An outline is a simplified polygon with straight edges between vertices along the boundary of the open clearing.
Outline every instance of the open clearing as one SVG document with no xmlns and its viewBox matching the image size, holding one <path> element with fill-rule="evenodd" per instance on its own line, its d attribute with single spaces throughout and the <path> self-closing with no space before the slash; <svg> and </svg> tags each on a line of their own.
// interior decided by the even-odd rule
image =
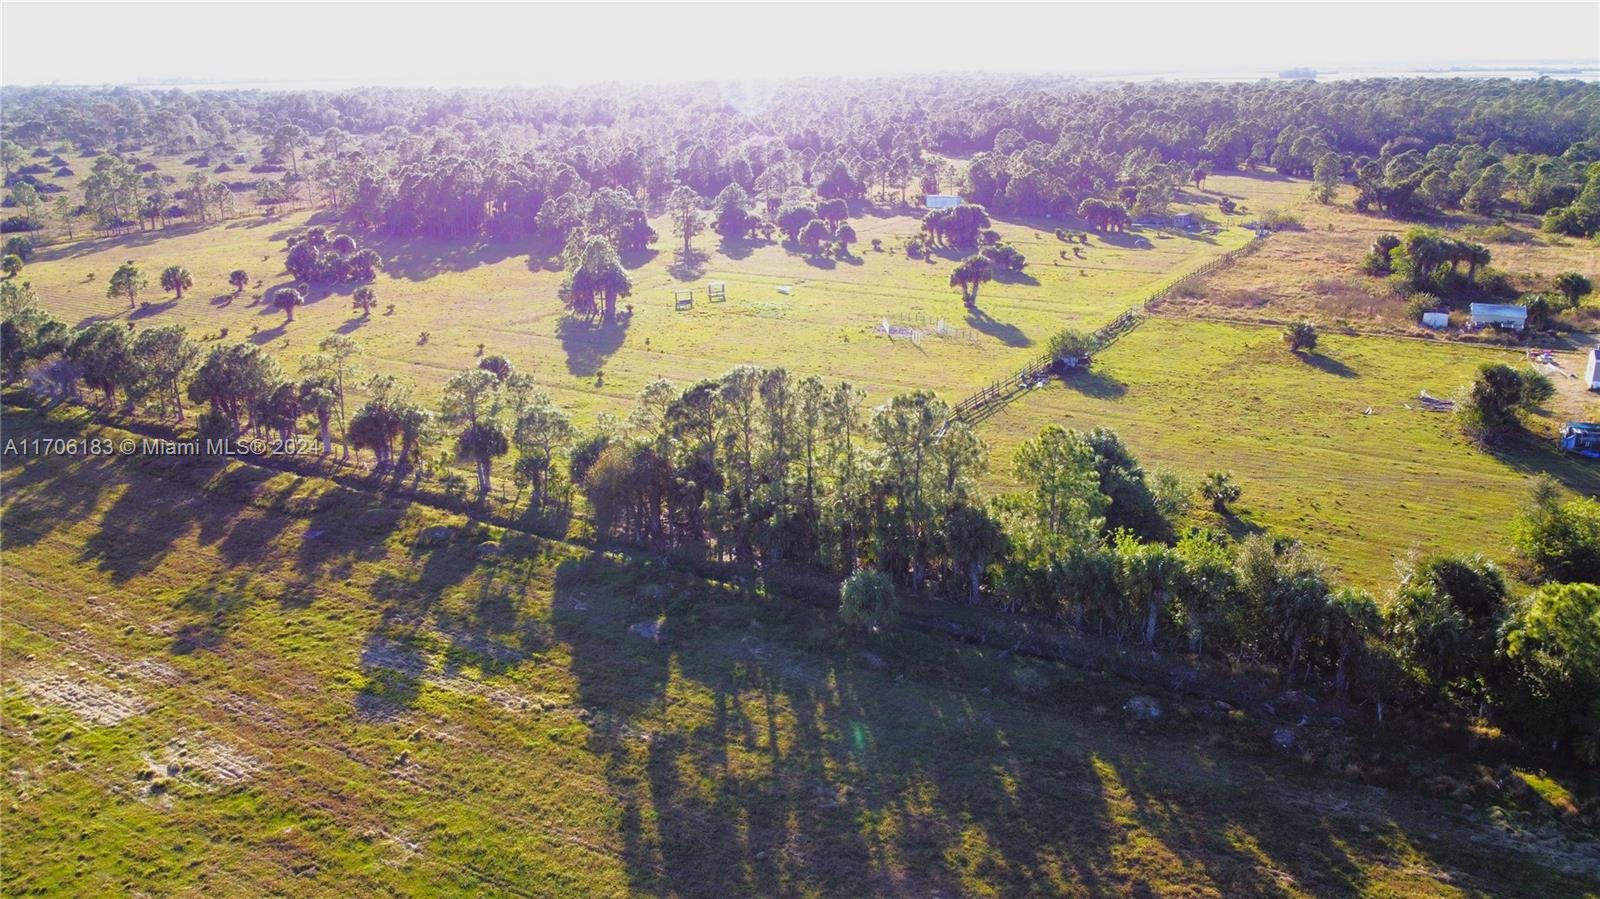
<svg viewBox="0 0 1600 899">
<path fill-rule="evenodd" d="M 1382 285 L 1357 273 L 1360 256 L 1375 234 L 1404 224 L 1310 202 L 1305 181 L 1264 174 L 1211 175 L 1202 194 L 1183 194 L 1216 216 L 1215 196 L 1231 196 L 1244 207 L 1216 237 L 1151 231 L 1093 236 L 1081 255 L 1052 233 L 1056 223 L 995 225 L 1030 260 L 1023 276 L 984 285 L 979 314 L 968 318 L 948 280 L 954 253 L 921 262 L 904 256 L 903 243 L 919 229 L 910 215 L 860 215 L 853 220 L 860 237 L 854 261 L 814 260 L 771 244 L 730 245 L 703 234 L 686 264 L 664 218 L 656 249 L 627 258 L 634 284 L 632 320 L 610 327 L 577 323 L 555 296 L 562 275 L 549 247 L 440 240 L 373 241 L 385 263 L 376 285 L 381 310 L 366 321 L 350 312 L 347 292 L 317 292 L 291 323 L 258 299 L 283 282 L 283 239 L 318 218 L 302 213 L 70 243 L 41 250 L 26 272 L 47 308 L 69 323 L 129 317 L 139 325 L 181 322 L 196 336 L 248 337 L 272 350 L 287 366 L 331 332 L 350 333 L 363 342 L 366 370 L 410 377 L 430 404 L 449 375 L 476 364 L 480 345 L 533 375 L 583 425 L 603 411 L 624 416 L 647 381 L 662 376 L 683 384 L 746 363 L 781 366 L 863 386 L 872 405 L 894 393 L 927 387 L 952 403 L 1040 354 L 1048 337 L 1063 327 L 1093 328 L 1213 257 L 1245 243 L 1251 232 L 1235 225 L 1268 208 L 1294 209 L 1308 228 L 1276 234 L 1256 253 L 1206 279 L 1197 300 L 1167 303 L 1167 311 L 1272 321 L 1290 314 L 1402 332 L 1397 301 L 1375 299 Z M 1574 489 L 1594 493 L 1600 486 L 1596 472 L 1532 445 L 1496 458 L 1461 440 L 1447 417 L 1404 410 L 1422 388 L 1446 397 L 1488 358 L 1516 361 L 1518 355 L 1430 342 L 1327 336 L 1324 351 L 1308 365 L 1285 353 L 1275 331 L 1160 319 L 1148 322 L 1100 357 L 1089 382 L 1043 390 L 1013 403 L 979 429 L 994 449 L 990 486 L 1006 488 L 1011 452 L 1049 422 L 1114 428 L 1148 465 L 1166 464 L 1195 477 L 1213 468 L 1231 469 L 1246 491 L 1234 531 L 1260 526 L 1303 538 L 1360 584 L 1383 589 L 1393 580 L 1393 563 L 1415 548 L 1489 552 L 1504 546 L 1507 523 L 1533 473 L 1550 470 Z M 127 257 L 153 273 L 175 261 L 187 265 L 197 282 L 181 302 L 152 292 L 150 308 L 132 312 L 104 294 L 104 278 Z M 1514 272 L 1594 267 L 1588 247 L 1496 244 L 1492 250 Z M 1564 391 L 1538 426 L 1546 437 L 1566 418 L 1594 418 L 1595 402 L 1559 377 Z M 941 319 L 971 339 L 889 340 L 876 330 L 883 319 L 933 328 Z M 263 283 L 233 300 L 225 274 L 238 266 Z M 692 310 L 674 310 L 673 288 L 697 288 Z M 727 302 L 708 303 L 704 285 L 717 279 L 727 283 Z M 1568 371 L 1581 371 L 1580 359 L 1563 356 Z"/>
<path fill-rule="evenodd" d="M 1303 227 L 1279 232 L 1257 253 L 1198 282 L 1189 295 L 1167 302 L 1167 311 L 1234 320 L 1281 322 L 1301 317 L 1373 331 L 1434 336 L 1406 313 L 1404 298 L 1397 297 L 1382 279 L 1363 274 L 1360 266 L 1374 239 L 1383 233 L 1403 234 L 1417 223 L 1439 227 L 1465 239 L 1484 242 L 1492 254 L 1492 267 L 1505 272 L 1519 291 L 1549 291 L 1556 273 L 1573 270 L 1600 281 L 1600 250 L 1593 241 L 1540 233 L 1538 216 L 1517 213 L 1506 217 L 1504 232 L 1484 232 L 1497 220 L 1459 212 L 1423 224 L 1354 212 L 1354 188 L 1345 186 L 1336 204 L 1322 205 L 1308 199 L 1306 182 L 1293 179 L 1270 180 L 1229 175 L 1207 178 L 1207 190 L 1262 207 L 1292 208 Z M 1562 317 L 1567 326 L 1586 331 L 1600 330 L 1600 302 L 1590 296 L 1585 308 Z M 1485 233 L 1496 233 L 1501 239 L 1489 239 Z"/>
<path fill-rule="evenodd" d="M 7 895 L 38 891 L 103 894 L 143 890 L 364 895 L 429 892 L 554 896 L 1149 894 L 1204 896 L 1410 895 L 1531 896 L 1592 894 L 1600 851 L 1547 823 L 1527 832 L 1490 809 L 1336 779 L 1264 748 L 1253 713 L 1205 724 L 1202 704 L 1158 693 L 1169 712 L 1156 725 L 1126 726 L 1117 711 L 1135 688 L 1111 676 L 991 655 L 951 641 L 907 633 L 866 643 L 840 635 L 831 614 L 665 569 L 644 559 L 502 534 L 503 557 L 480 564 L 465 530 L 447 546 L 415 548 L 421 529 L 462 519 L 236 463 L 39 456 L 5 467 L 4 731 L 8 843 L 1 873 Z M 47 673 L 131 699 L 129 716 L 91 720 L 25 686 L 13 672 Z M 6 418 L 16 435 L 73 433 L 18 409 Z"/>
<path fill-rule="evenodd" d="M 1049 422 L 1083 430 L 1104 425 L 1116 431 L 1147 466 L 1165 465 L 1194 476 L 1218 469 L 1231 471 L 1244 490 L 1238 519 L 1222 522 L 1236 533 L 1260 527 L 1302 539 L 1360 585 L 1382 590 L 1394 583 L 1394 564 L 1414 549 L 1499 555 L 1508 542 L 1508 527 L 1534 473 L 1549 472 L 1580 493 L 1600 493 L 1600 470 L 1557 452 L 1553 440 L 1533 437 L 1499 455 L 1476 449 L 1462 436 L 1451 415 L 1420 411 L 1415 400 L 1420 390 L 1447 398 L 1486 361 L 1520 362 L 1523 354 L 1436 342 L 1323 334 L 1317 353 L 1302 360 L 1286 350 L 1279 329 L 1154 317 L 1096 357 L 1093 371 L 1022 395 L 978 427 L 993 451 L 990 481 L 996 489 L 1010 486 L 1010 460 L 1017 445 Z M 1568 382 L 1538 427 L 1548 430 L 1592 401 Z M 1577 353 L 1559 357 L 1569 372 L 1579 365 Z"/>
<path fill-rule="evenodd" d="M 928 261 L 907 258 L 902 244 L 919 231 L 920 219 L 909 215 L 863 215 L 851 219 L 860 239 L 852 261 L 815 260 L 768 243 L 728 245 L 712 234 L 695 239 L 696 255 L 686 262 L 665 218 L 657 221 L 657 248 L 623 259 L 631 268 L 633 317 L 615 326 L 585 325 L 569 317 L 556 293 L 563 276 L 553 247 L 516 243 L 465 244 L 450 240 L 362 240 L 382 254 L 383 266 L 375 283 L 379 309 L 368 321 L 351 312 L 349 291 L 315 290 L 292 324 L 260 298 L 290 281 L 282 266 L 285 238 L 320 219 L 303 211 L 275 218 L 246 217 L 210 227 L 188 226 L 42 248 L 26 271 L 45 307 L 69 324 L 128 317 L 140 325 L 182 323 L 198 338 L 228 328 L 228 340 L 249 338 L 291 363 L 331 332 L 352 334 L 365 346 L 367 369 L 413 378 L 429 402 L 451 374 L 477 364 L 478 352 L 505 355 L 584 422 L 599 412 L 625 413 L 645 383 L 660 376 L 685 384 L 748 362 L 849 381 L 865 388 L 874 404 L 894 393 L 926 387 L 953 401 L 1039 355 L 1049 337 L 1067 325 L 1093 329 L 1205 261 L 1247 242 L 1252 232 L 1236 226 L 1213 236 L 1156 232 L 1091 236 L 1088 246 L 1058 240 L 1051 224 L 996 223 L 996 230 L 1029 258 L 1025 273 L 983 286 L 976 314 L 968 315 L 948 279 L 959 253 L 946 252 Z M 105 280 L 128 258 L 154 276 L 168 264 L 185 264 L 196 283 L 180 302 L 152 287 L 149 308 L 130 311 L 125 302 L 105 296 Z M 875 332 L 884 319 L 929 330 L 919 346 Z M 226 275 L 238 267 L 250 273 L 253 286 L 235 300 Z M 693 310 L 676 311 L 672 289 L 697 288 Z M 727 302 L 707 302 L 705 286 L 719 279 L 727 284 Z M 931 333 L 940 320 L 970 339 L 941 339 Z"/>
</svg>

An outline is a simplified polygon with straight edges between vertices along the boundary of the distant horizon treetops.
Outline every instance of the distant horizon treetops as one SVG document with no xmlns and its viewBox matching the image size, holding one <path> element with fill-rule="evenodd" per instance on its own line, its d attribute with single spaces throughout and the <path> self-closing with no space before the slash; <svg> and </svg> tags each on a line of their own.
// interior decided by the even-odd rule
<svg viewBox="0 0 1600 899">
<path fill-rule="evenodd" d="M 382 88 L 328 92 L 156 91 L 6 87 L 6 187 L 40 188 L 51 178 L 22 172 L 28 146 L 65 160 L 74 153 L 96 158 L 83 185 L 86 215 L 102 229 L 163 222 L 172 211 L 202 222 L 231 215 L 235 191 L 255 189 L 257 203 L 312 202 L 335 211 L 353 228 L 457 238 L 535 236 L 560 243 L 581 223 L 625 253 L 655 240 L 647 221 L 680 185 L 707 199 L 734 186 L 772 217 L 784 206 L 829 201 L 907 201 L 907 191 L 953 190 L 993 214 L 1070 216 L 1091 199 L 1122 204 L 1131 216 L 1161 215 L 1180 188 L 1202 189 L 1207 174 L 1268 165 L 1281 174 L 1317 179 L 1322 197 L 1335 181 L 1356 183 L 1359 207 L 1405 216 L 1454 207 L 1485 214 L 1514 207 L 1544 217 L 1550 231 L 1588 235 L 1600 222 L 1600 85 L 1560 80 L 1378 79 L 1330 82 L 1182 83 L 1098 83 L 1066 78 L 981 75 L 952 78 L 783 83 L 753 105 L 717 85 L 431 92 Z M 198 170 L 171 192 L 156 172 L 140 173 L 154 153 L 235 168 L 252 142 L 264 148 L 255 182 L 209 183 Z M 23 215 L 6 220 L 18 230 L 71 226 L 31 200 Z M 748 222 L 718 203 L 718 232 L 749 234 Z M 120 160 L 136 151 L 144 157 L 136 167 Z M 806 221 L 784 228 L 796 240 Z"/>
</svg>

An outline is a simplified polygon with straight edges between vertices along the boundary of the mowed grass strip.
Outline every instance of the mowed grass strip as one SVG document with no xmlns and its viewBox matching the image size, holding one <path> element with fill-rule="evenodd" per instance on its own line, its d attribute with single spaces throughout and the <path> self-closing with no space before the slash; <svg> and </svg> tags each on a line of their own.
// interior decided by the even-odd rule
<svg viewBox="0 0 1600 899">
<path fill-rule="evenodd" d="M 1482 552 L 1503 561 L 1508 553 L 1509 525 L 1534 475 L 1546 471 L 1586 495 L 1600 492 L 1600 469 L 1559 453 L 1549 436 L 1531 437 L 1504 451 L 1486 452 L 1465 440 L 1451 415 L 1421 411 L 1416 399 L 1421 389 L 1445 398 L 1470 381 L 1479 365 L 1493 361 L 1521 364 L 1522 353 L 1410 340 L 1323 334 L 1317 353 L 1301 358 L 1289 352 L 1278 329 L 1155 317 L 1147 321 L 1097 357 L 1092 372 L 1030 392 L 982 423 L 979 430 L 992 449 L 991 489 L 1012 488 L 1011 459 L 1017 446 L 1051 422 L 1082 430 L 1104 425 L 1116 431 L 1147 467 L 1165 465 L 1196 478 L 1212 470 L 1230 471 L 1245 490 L 1234 521 L 1217 521 L 1239 535 L 1257 527 L 1300 539 L 1334 563 L 1346 577 L 1363 586 L 1383 589 L 1394 582 L 1394 564 L 1414 551 Z M 1534 423 L 1547 433 L 1557 422 L 1546 419 Z"/>
<path fill-rule="evenodd" d="M 1134 687 L 1109 676 L 1001 658 L 947 640 L 901 635 L 864 643 L 841 635 L 828 612 L 673 572 L 647 560 L 499 533 L 500 555 L 483 561 L 461 518 L 229 462 L 7 459 L 4 476 L 3 749 L 7 760 L 0 879 L 7 894 L 217 891 L 248 894 L 765 895 L 1080 895 L 1139 892 L 1216 896 L 1350 893 L 1544 895 L 1581 892 L 1571 857 L 1541 854 L 1497 834 L 1484 812 L 1409 795 L 1377 793 L 1297 767 L 1292 758 L 1236 750 L 1176 712 L 1159 728 L 1133 731 L 1093 710 L 1118 707 Z M 141 712 L 104 726 L 21 689 L 24 678 L 43 672 L 139 698 Z M 60 433 L 31 412 L 6 415 L 11 434 Z M 207 759 L 249 759 L 242 777 L 221 777 Z M 441 545 L 418 545 L 426 529 L 443 525 L 457 535 Z"/>
</svg>

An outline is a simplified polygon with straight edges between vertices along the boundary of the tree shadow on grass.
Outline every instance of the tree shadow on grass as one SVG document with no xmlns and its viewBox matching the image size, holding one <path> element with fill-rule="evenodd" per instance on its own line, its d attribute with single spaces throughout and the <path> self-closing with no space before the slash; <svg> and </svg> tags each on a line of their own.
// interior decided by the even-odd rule
<svg viewBox="0 0 1600 899">
<path fill-rule="evenodd" d="M 9 550 L 31 546 L 62 528 L 86 519 L 99 502 L 100 496 L 118 473 L 121 461 L 106 456 L 88 456 L 79 460 L 61 456 L 37 455 L 7 460 L 4 469 L 4 544 Z M 42 427 L 38 412 L 8 409 L 6 419 L 7 436 L 22 439 L 27 435 L 54 435 L 54 430 Z"/>
<path fill-rule="evenodd" d="M 286 318 L 269 328 L 262 329 L 250 334 L 248 338 L 250 342 L 258 346 L 266 344 L 287 333 L 289 323 Z"/>
<path fill-rule="evenodd" d="M 1100 243 L 1126 249 L 1152 249 L 1154 244 L 1146 235 L 1130 232 L 1091 232 Z"/>
<path fill-rule="evenodd" d="M 1001 705 L 968 693 L 911 686 L 911 678 L 947 678 L 955 643 L 884 638 L 865 653 L 839 643 L 825 615 L 790 597 L 779 603 L 757 602 L 738 589 L 675 574 L 650 559 L 606 555 L 558 566 L 551 609 L 554 634 L 571 648 L 571 666 L 589 730 L 588 748 L 602 758 L 621 811 L 618 827 L 632 890 L 651 895 L 960 895 L 975 879 L 996 878 L 998 893 L 1049 894 L 1064 862 L 1078 882 L 1111 886 L 1113 827 L 1087 758 L 1050 753 L 1023 755 L 1010 746 L 1042 746 L 1042 734 L 1024 734 L 1028 712 L 1000 715 Z M 697 725 L 669 724 L 662 716 L 678 703 L 667 691 L 680 678 L 703 711 Z M 653 639 L 637 626 L 663 620 Z M 963 844 L 975 832 L 983 834 L 982 850 Z M 894 822 L 889 829 L 861 827 L 867 821 Z"/>
<path fill-rule="evenodd" d="M 532 258 L 545 259 L 551 254 L 538 252 L 545 247 L 540 243 L 532 252 L 526 243 L 518 241 L 495 241 L 424 237 L 400 238 L 378 236 L 367 241 L 366 245 L 377 251 L 382 259 L 381 270 L 392 277 L 421 282 L 448 272 L 463 272 L 484 266 L 497 264 L 511 257 L 527 254 Z"/>
<path fill-rule="evenodd" d="M 602 320 L 588 321 L 569 315 L 562 318 L 557 325 L 557 333 L 567 357 L 567 369 L 571 374 L 582 377 L 592 376 L 598 372 L 609 358 L 624 342 L 630 321 L 624 317 L 613 323 L 606 323 Z"/>
<path fill-rule="evenodd" d="M 1553 477 L 1569 490 L 1580 495 L 1600 495 L 1600 463 L 1560 451 L 1552 440 L 1522 430 L 1482 449 L 1508 466 L 1529 477 L 1544 474 Z"/>
<path fill-rule="evenodd" d="M 1038 286 L 1040 282 L 1032 275 L 1024 271 L 1012 271 L 996 268 L 993 273 L 994 280 L 999 283 L 1006 284 L 1018 284 L 1026 286 Z"/>
<path fill-rule="evenodd" d="M 41 248 L 36 255 L 35 262 L 42 262 L 68 259 L 114 249 L 124 249 L 147 246 L 169 238 L 195 233 L 209 227 L 198 223 L 186 223 L 179 225 L 172 225 L 156 230 L 131 232 L 126 234 L 87 238 L 54 246 Z"/>
<path fill-rule="evenodd" d="M 1224 530 L 1235 542 L 1241 541 L 1250 536 L 1266 533 L 1266 529 L 1254 521 L 1248 513 L 1242 514 L 1232 508 L 1217 514 Z"/>
<path fill-rule="evenodd" d="M 966 307 L 966 323 L 977 331 L 999 340 L 1010 347 L 1029 347 L 1034 342 L 1016 325 L 997 321 L 979 306 Z"/>
<path fill-rule="evenodd" d="M 696 281 L 704 275 L 709 257 L 705 252 L 697 249 L 692 249 L 686 252 L 679 250 L 674 253 L 674 260 L 668 268 L 669 274 L 678 281 Z"/>
<path fill-rule="evenodd" d="M 251 591 L 252 578 L 249 574 L 240 572 L 229 575 L 217 575 L 183 592 L 175 604 L 175 611 L 191 613 L 201 617 L 182 624 L 174 634 L 170 650 L 173 654 L 182 655 L 214 650 L 225 641 L 229 632 L 253 602 Z"/>
<path fill-rule="evenodd" d="M 1128 389 L 1125 383 L 1103 370 L 1078 368 L 1069 370 L 1060 376 L 1060 380 L 1067 388 L 1092 398 L 1106 400 L 1115 400 L 1125 395 Z"/>
<path fill-rule="evenodd" d="M 1354 378 L 1359 377 L 1358 372 L 1346 364 L 1338 360 L 1319 352 L 1296 353 L 1296 356 L 1303 362 L 1317 370 L 1343 378 Z"/>
<path fill-rule="evenodd" d="M 160 303 L 143 303 L 136 309 L 130 312 L 126 318 L 130 321 L 134 321 L 160 314 L 173 308 L 178 304 L 178 299 L 170 299 Z"/>
<path fill-rule="evenodd" d="M 772 244 L 772 241 L 758 240 L 733 239 L 722 237 L 718 245 L 718 252 L 731 260 L 743 260 L 752 255 L 755 249 Z"/>
<path fill-rule="evenodd" d="M 654 260 L 659 254 L 660 250 L 650 247 L 625 250 L 619 252 L 620 261 L 624 267 L 631 270 L 640 268 Z"/>
</svg>

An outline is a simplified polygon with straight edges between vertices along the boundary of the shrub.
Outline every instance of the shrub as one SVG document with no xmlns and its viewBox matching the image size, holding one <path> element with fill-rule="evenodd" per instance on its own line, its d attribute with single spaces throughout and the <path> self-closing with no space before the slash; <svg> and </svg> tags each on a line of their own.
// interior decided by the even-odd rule
<svg viewBox="0 0 1600 899">
<path fill-rule="evenodd" d="M 1523 409 L 1531 411 L 1537 408 L 1554 396 L 1555 392 L 1555 386 L 1552 380 L 1542 372 L 1529 368 L 1521 371 L 1522 385 L 1521 405 Z"/>
<path fill-rule="evenodd" d="M 1283 338 L 1293 352 L 1314 351 L 1317 345 L 1318 339 L 1317 329 L 1313 323 L 1303 320 L 1292 323 L 1285 328 Z"/>
<path fill-rule="evenodd" d="M 30 236 L 15 236 L 5 240 L 2 252 L 6 255 L 17 255 L 23 262 L 27 262 L 31 259 L 36 245 Z"/>
<path fill-rule="evenodd" d="M 1273 231 L 1294 230 L 1303 230 L 1303 224 L 1297 215 L 1285 209 L 1268 209 L 1259 216 L 1259 225 Z"/>
<path fill-rule="evenodd" d="M 1563 740 L 1576 756 L 1592 765 L 1600 762 L 1600 666 L 1600 587 L 1593 584 L 1552 584 L 1533 593 L 1511 614 L 1504 631 L 1504 653 L 1517 677 L 1502 705 L 1512 718 L 1531 731 L 1558 744 Z"/>
<path fill-rule="evenodd" d="M 1242 488 L 1232 480 L 1230 473 L 1222 471 L 1212 471 L 1206 475 L 1201 484 L 1201 493 L 1212 503 L 1214 511 L 1220 514 L 1227 514 L 1229 505 L 1238 500 L 1242 494 Z"/>
<path fill-rule="evenodd" d="M 1545 476 L 1535 488 L 1533 497 L 1512 525 L 1512 541 L 1518 555 L 1530 565 L 1539 578 L 1556 581 L 1600 583 L 1600 502 L 1590 497 L 1576 497 L 1563 502 L 1554 481 Z"/>
<path fill-rule="evenodd" d="M 1090 353 L 1095 349 L 1095 342 L 1091 336 L 1073 329 L 1064 329 L 1051 337 L 1048 344 L 1047 351 L 1053 360 L 1081 357 Z"/>
<path fill-rule="evenodd" d="M 1377 277 L 1390 275 L 1392 270 L 1390 258 L 1386 255 L 1375 252 L 1369 252 L 1363 259 L 1361 267 L 1363 272 L 1367 275 Z"/>
<path fill-rule="evenodd" d="M 1457 416 L 1464 431 L 1472 438 L 1483 443 L 1493 443 L 1519 429 L 1521 425 L 1520 414 L 1526 407 L 1523 374 L 1516 369 L 1503 363 L 1487 363 L 1480 367 L 1476 377 L 1457 406 Z"/>
<path fill-rule="evenodd" d="M 1424 313 L 1440 310 L 1443 302 L 1436 296 L 1430 293 L 1422 291 L 1417 291 L 1408 295 L 1405 302 L 1405 311 L 1408 319 L 1414 322 L 1419 320 Z"/>
<path fill-rule="evenodd" d="M 862 628 L 870 632 L 876 632 L 887 626 L 893 618 L 895 596 L 892 582 L 886 574 L 873 570 L 863 570 L 855 573 L 845 580 L 841 588 L 839 613 L 842 620 L 849 626 Z"/>
</svg>

